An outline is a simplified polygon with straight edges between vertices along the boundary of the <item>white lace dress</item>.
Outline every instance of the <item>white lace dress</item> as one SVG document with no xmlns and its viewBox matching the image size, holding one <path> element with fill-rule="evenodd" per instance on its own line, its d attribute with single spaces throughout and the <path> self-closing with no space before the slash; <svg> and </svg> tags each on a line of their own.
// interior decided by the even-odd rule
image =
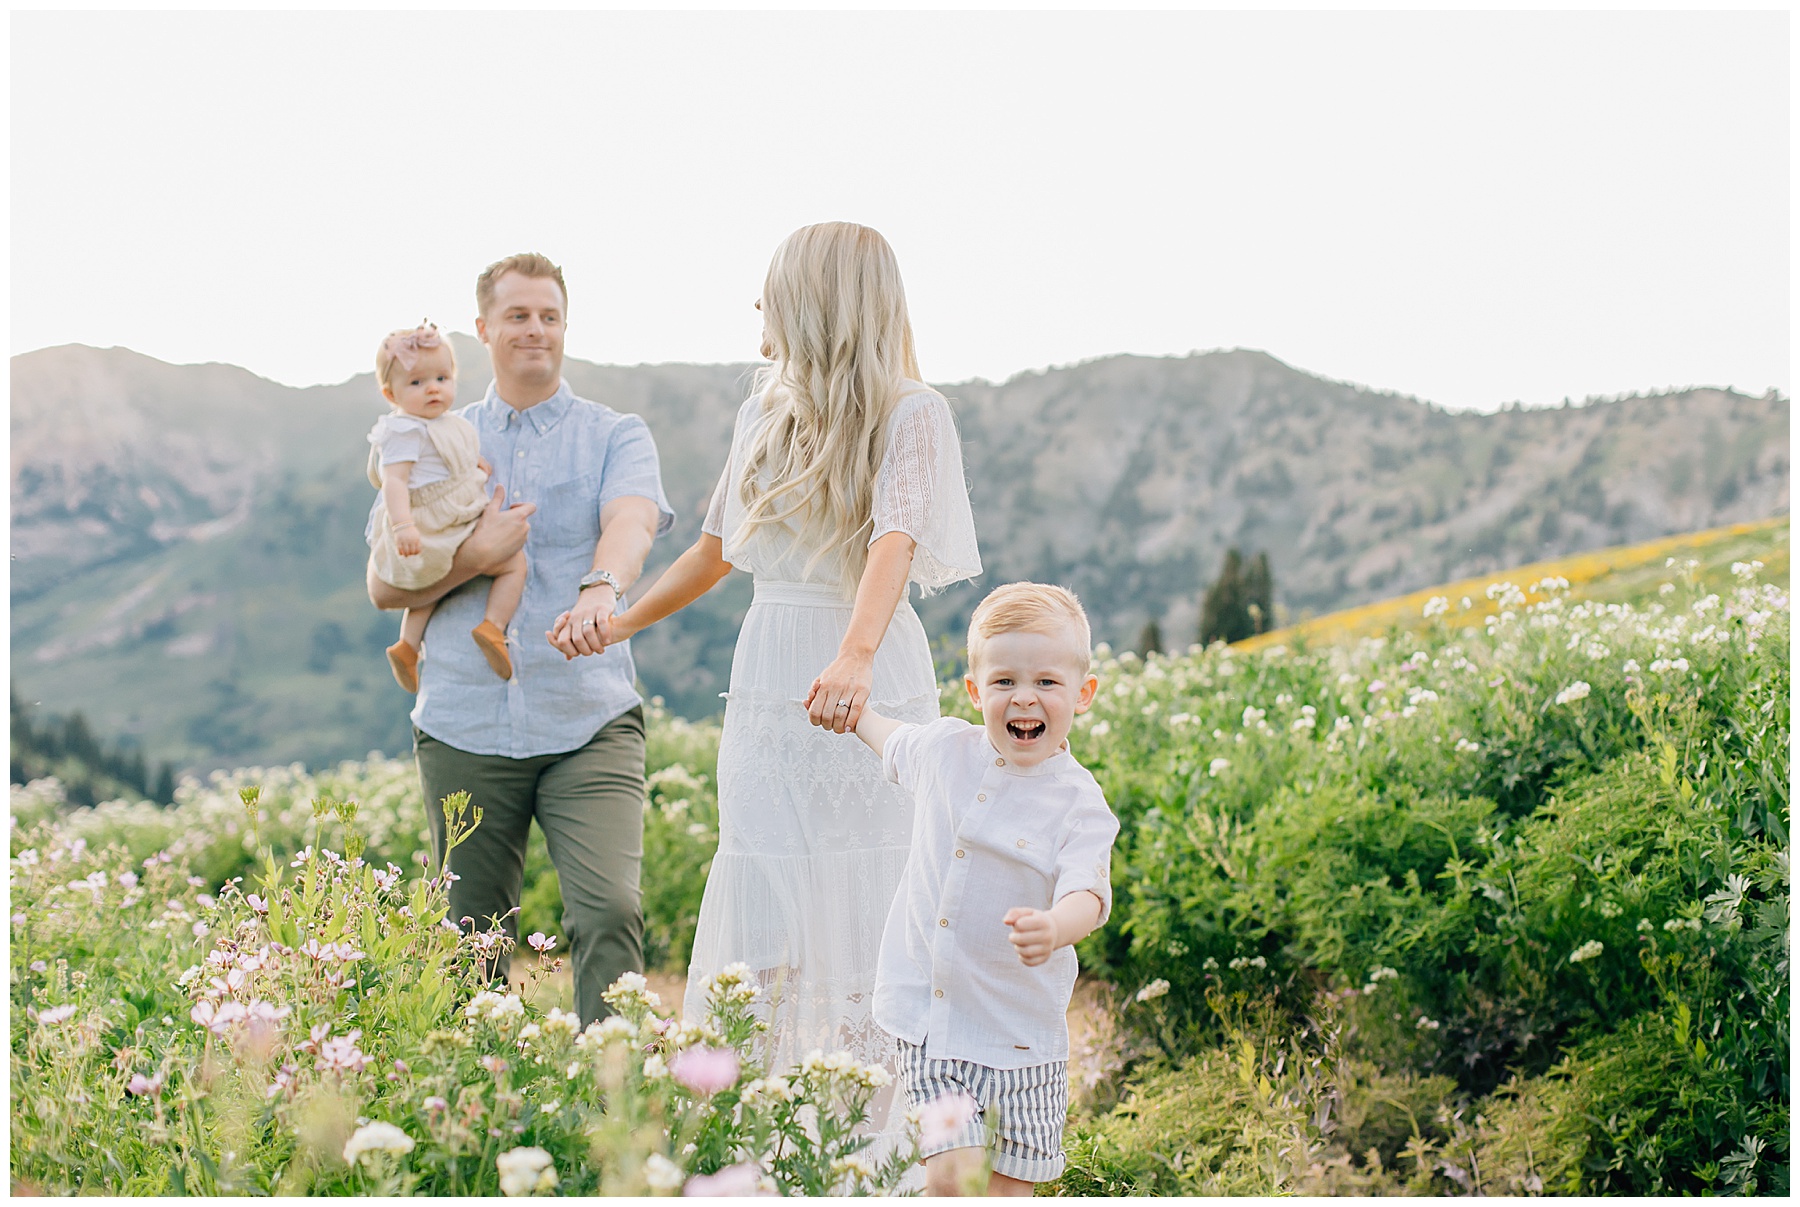
<svg viewBox="0 0 1800 1207">
<path fill-rule="evenodd" d="M 802 703 L 815 677 L 836 658 L 853 606 L 833 564 L 803 574 L 810 551 L 787 533 L 761 533 L 741 546 L 732 542 L 746 510 L 735 489 L 751 442 L 763 419 L 760 394 L 746 402 L 737 417 L 730 457 L 702 530 L 722 538 L 727 561 L 755 575 L 753 600 L 735 648 L 718 761 L 720 844 L 704 890 L 683 1011 L 694 1018 L 703 1010 L 702 980 L 730 963 L 746 963 L 765 989 L 771 1070 L 782 1070 L 816 1049 L 846 1049 L 860 1061 L 897 1069 L 893 1044 L 872 1020 L 872 1000 L 881 932 L 907 857 L 912 828 L 911 801 L 882 775 L 879 759 L 858 739 L 812 726 Z M 872 540 L 902 530 L 917 541 L 910 580 L 929 592 L 981 573 L 960 447 L 948 402 L 928 387 L 909 381 L 889 425 L 885 457 L 877 478 Z M 870 701 L 884 716 L 924 722 L 939 716 L 934 667 L 926 634 L 910 603 L 903 598 L 876 653 Z M 885 1116 L 891 1092 L 877 1106 Z"/>
</svg>

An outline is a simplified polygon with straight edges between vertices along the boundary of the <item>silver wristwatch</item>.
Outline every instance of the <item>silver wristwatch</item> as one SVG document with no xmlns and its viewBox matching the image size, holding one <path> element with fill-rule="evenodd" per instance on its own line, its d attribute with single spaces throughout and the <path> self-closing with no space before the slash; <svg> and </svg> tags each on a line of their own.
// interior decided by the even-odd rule
<svg viewBox="0 0 1800 1207">
<path fill-rule="evenodd" d="M 614 592 L 616 601 L 623 603 L 624 591 L 617 578 L 609 571 L 605 569 L 594 569 L 580 579 L 579 586 L 582 589 L 603 584 L 610 586 Z"/>
</svg>

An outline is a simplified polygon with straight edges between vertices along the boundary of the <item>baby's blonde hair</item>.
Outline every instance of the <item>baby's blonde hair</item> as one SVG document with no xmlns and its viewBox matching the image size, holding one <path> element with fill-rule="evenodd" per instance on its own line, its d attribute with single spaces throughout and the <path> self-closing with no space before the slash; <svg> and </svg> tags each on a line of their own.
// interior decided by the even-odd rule
<svg viewBox="0 0 1800 1207">
<path fill-rule="evenodd" d="M 1009 632 L 1032 632 L 1067 637 L 1076 656 L 1075 661 L 1081 675 L 1086 676 L 1091 668 L 1091 631 L 1085 611 L 1075 595 L 1064 587 L 1033 582 L 1015 582 L 998 587 L 988 594 L 972 613 L 968 634 L 968 651 L 971 673 L 980 661 L 986 640 L 996 635 Z"/>
<path fill-rule="evenodd" d="M 426 320 L 414 328 L 397 329 L 384 336 L 378 348 L 375 361 L 377 386 L 386 388 L 392 384 L 389 379 L 397 360 L 394 350 L 394 341 L 429 332 L 448 353 L 454 374 L 457 364 L 454 348 L 449 339 L 438 334 L 436 326 Z"/>
</svg>

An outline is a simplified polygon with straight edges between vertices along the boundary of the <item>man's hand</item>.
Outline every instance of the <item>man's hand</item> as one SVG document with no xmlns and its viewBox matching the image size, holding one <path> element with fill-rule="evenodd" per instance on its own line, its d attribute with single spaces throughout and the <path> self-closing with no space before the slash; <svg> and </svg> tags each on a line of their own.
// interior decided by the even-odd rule
<svg viewBox="0 0 1800 1207">
<path fill-rule="evenodd" d="M 505 506 L 505 485 L 497 485 L 481 517 L 459 550 L 460 558 L 473 572 L 474 576 L 497 574 L 504 569 L 513 556 L 523 548 L 529 533 L 529 517 L 536 512 L 536 504 L 530 502 Z"/>
<path fill-rule="evenodd" d="M 478 576 L 493 576 L 502 573 L 524 545 L 529 532 L 529 518 L 536 510 L 536 504 L 522 503 L 506 508 L 504 487 L 497 487 L 473 530 L 457 549 L 448 574 L 430 587 L 413 590 L 398 588 L 379 579 L 374 572 L 374 559 L 370 559 L 367 582 L 370 598 L 377 608 L 385 610 L 420 607 L 435 603 L 456 588 Z"/>
<path fill-rule="evenodd" d="M 1007 912 L 1002 921 L 1011 928 L 1010 941 L 1025 966 L 1036 966 L 1044 963 L 1059 945 L 1057 922 L 1050 912 L 1026 907 L 1014 907 Z"/>
</svg>

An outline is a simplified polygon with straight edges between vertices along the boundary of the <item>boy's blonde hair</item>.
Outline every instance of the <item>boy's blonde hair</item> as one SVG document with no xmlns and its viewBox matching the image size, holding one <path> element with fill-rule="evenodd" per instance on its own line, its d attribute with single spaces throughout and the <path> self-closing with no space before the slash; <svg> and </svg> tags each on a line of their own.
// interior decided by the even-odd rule
<svg viewBox="0 0 1800 1207">
<path fill-rule="evenodd" d="M 489 265 L 479 276 L 476 285 L 477 314 L 485 318 L 493 302 L 498 280 L 508 272 L 514 272 L 529 278 L 545 278 L 554 280 L 562 295 L 564 311 L 568 306 L 568 293 L 561 268 L 548 258 L 538 253 L 520 253 L 505 258 Z"/>
<path fill-rule="evenodd" d="M 997 587 L 977 606 L 971 618 L 968 636 L 969 664 L 972 672 L 981 659 L 983 647 L 989 638 L 1005 632 L 1030 632 L 1066 636 L 1070 641 L 1079 673 L 1084 676 L 1091 670 L 1091 631 L 1085 611 L 1075 595 L 1064 587 L 1033 582 L 1016 582 Z"/>
<path fill-rule="evenodd" d="M 419 349 L 443 347 L 449 355 L 453 374 L 457 365 L 454 347 L 429 320 L 424 320 L 415 328 L 397 329 L 384 336 L 378 348 L 375 361 L 377 387 L 391 386 L 390 377 L 395 365 L 401 363 L 398 353 L 403 347 L 416 354 Z"/>
</svg>

